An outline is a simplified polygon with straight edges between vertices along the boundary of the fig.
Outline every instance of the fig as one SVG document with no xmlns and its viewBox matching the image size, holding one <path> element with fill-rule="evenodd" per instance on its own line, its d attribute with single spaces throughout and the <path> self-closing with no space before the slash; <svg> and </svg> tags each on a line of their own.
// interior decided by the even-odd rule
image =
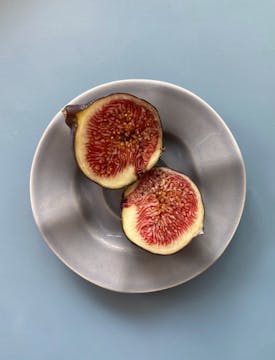
<svg viewBox="0 0 275 360">
<path fill-rule="evenodd" d="M 162 132 L 161 121 L 157 109 L 148 102 L 133 95 L 125 93 L 117 93 L 96 100 L 94 102 L 83 105 L 68 105 L 62 111 L 65 117 L 66 122 L 73 132 L 75 158 L 79 167 L 88 178 L 107 188 L 116 189 L 128 185 L 136 180 L 144 173 L 153 167 L 158 160 L 162 151 Z"/>
<path fill-rule="evenodd" d="M 202 199 L 199 191 L 197 187 L 188 177 L 183 174 L 164 167 L 155 167 L 149 171 L 133 184 L 127 187 L 123 194 L 122 205 L 122 223 L 123 229 L 127 237 L 135 244 L 153 253 L 165 255 L 172 254 L 180 250 L 184 247 L 196 236 L 201 233 L 203 229 L 204 209 Z"/>
</svg>

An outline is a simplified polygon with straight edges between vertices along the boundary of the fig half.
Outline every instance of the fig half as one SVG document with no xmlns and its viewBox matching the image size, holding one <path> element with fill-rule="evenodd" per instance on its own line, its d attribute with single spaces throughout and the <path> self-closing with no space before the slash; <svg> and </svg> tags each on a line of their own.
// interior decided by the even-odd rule
<svg viewBox="0 0 275 360">
<path fill-rule="evenodd" d="M 170 169 L 162 167 L 155 167 L 148 172 L 140 179 L 126 189 L 123 196 L 122 207 L 122 224 L 125 234 L 132 242 L 146 250 L 156 254 L 166 255 L 175 253 L 184 247 L 196 236 L 201 233 L 203 228 L 204 210 L 201 196 L 199 191 L 195 184 L 186 176 L 180 173 Z"/>
<path fill-rule="evenodd" d="M 115 189 L 120 188 L 133 182 L 144 173 L 155 165 L 159 158 L 162 151 L 162 131 L 160 118 L 158 112 L 155 107 L 146 101 L 130 94 L 122 93 L 117 93 L 99 99 L 91 103 L 84 105 L 68 105 L 62 110 L 67 124 L 73 130 L 74 138 L 74 149 L 76 161 L 79 167 L 87 177 L 104 187 Z"/>
</svg>

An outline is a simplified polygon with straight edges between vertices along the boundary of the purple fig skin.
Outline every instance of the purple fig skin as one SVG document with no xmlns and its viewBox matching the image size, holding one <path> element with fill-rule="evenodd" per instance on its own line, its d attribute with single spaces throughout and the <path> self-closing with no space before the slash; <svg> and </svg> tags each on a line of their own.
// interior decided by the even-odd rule
<svg viewBox="0 0 275 360">
<path fill-rule="evenodd" d="M 98 100 L 102 99 L 107 98 L 112 95 L 129 95 L 143 101 L 155 109 L 156 113 L 157 112 L 160 124 L 161 130 L 163 133 L 163 129 L 159 113 L 155 106 L 154 106 L 146 100 L 144 99 L 128 93 L 111 93 L 111 94 L 92 100 L 84 104 L 77 104 L 75 105 L 71 104 L 67 105 L 62 109 L 62 113 L 65 119 L 66 124 L 71 130 L 72 141 L 72 145 L 74 156 L 75 162 L 77 167 L 80 171 L 88 180 L 92 181 L 97 184 L 104 188 L 106 187 L 96 181 L 91 179 L 85 174 L 83 172 L 78 163 L 76 158 L 75 143 L 75 138 L 77 127 L 78 126 L 77 121 L 76 114 L 81 111 L 84 110 Z M 144 172 L 136 174 L 138 180 L 143 176 Z M 164 147 L 163 149 L 162 151 L 164 151 Z M 127 186 L 131 184 L 125 185 Z M 105 188 L 109 189 L 108 187 Z"/>
</svg>

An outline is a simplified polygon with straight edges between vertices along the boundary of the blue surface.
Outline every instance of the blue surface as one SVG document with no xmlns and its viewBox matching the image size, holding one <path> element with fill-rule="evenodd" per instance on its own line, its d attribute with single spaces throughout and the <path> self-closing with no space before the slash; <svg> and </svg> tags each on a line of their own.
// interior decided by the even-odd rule
<svg viewBox="0 0 275 360">
<path fill-rule="evenodd" d="M 275 359 L 275 216 L 274 158 L 275 150 L 275 42 L 274 1 L 215 0 L 163 1 L 53 1 L 1 1 L 0 3 L 0 74 L 1 94 L 0 98 L 1 130 L 0 134 L 1 188 L 0 215 L 1 219 L 0 266 L 1 284 L 0 307 L 0 360 L 85 359 L 225 359 Z M 53 116 L 64 104 L 83 91 L 104 82 L 125 78 L 150 78 L 169 81 L 187 88 L 203 98 L 219 112 L 231 129 L 239 144 L 246 164 L 248 185 L 246 206 L 240 226 L 230 246 L 220 260 L 204 274 L 183 286 L 159 293 L 143 295 L 130 295 L 111 293 L 85 282 L 65 267 L 45 245 L 33 221 L 29 200 L 29 173 L 35 148 L 45 128 Z"/>
</svg>

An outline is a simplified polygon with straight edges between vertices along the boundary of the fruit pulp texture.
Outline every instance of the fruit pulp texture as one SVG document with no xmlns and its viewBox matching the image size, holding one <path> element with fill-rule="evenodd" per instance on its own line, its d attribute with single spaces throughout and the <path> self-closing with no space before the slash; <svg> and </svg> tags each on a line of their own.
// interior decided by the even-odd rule
<svg viewBox="0 0 275 360">
<path fill-rule="evenodd" d="M 189 181 L 184 177 L 178 174 L 165 172 L 160 169 L 156 168 L 146 174 L 141 179 L 138 185 L 133 192 L 128 195 L 122 206 L 128 207 L 135 205 L 137 209 L 137 229 L 144 240 L 150 245 L 167 245 L 171 243 L 184 233 L 196 219 L 198 210 L 198 202 L 196 194 Z"/>
<path fill-rule="evenodd" d="M 116 175 L 129 165 L 134 165 L 136 175 L 139 176 L 145 172 L 151 156 L 156 149 L 160 133 L 160 126 L 159 121 L 149 109 L 129 100 L 124 99 L 120 100 L 114 100 L 103 106 L 89 121 L 87 129 L 86 160 L 96 175 L 110 177 Z"/>
</svg>

